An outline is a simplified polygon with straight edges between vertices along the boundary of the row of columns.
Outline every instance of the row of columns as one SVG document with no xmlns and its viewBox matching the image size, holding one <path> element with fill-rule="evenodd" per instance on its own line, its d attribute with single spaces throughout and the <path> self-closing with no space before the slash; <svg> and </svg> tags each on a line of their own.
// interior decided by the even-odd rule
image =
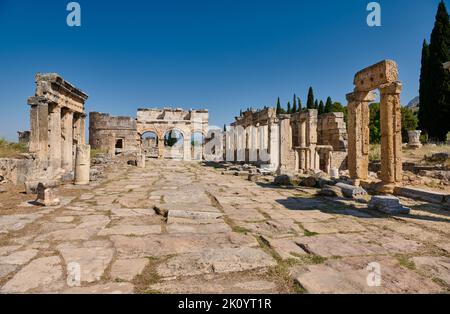
<svg viewBox="0 0 450 314">
<path fill-rule="evenodd" d="M 59 169 L 63 169 L 67 172 L 73 171 L 74 167 L 74 144 L 85 144 L 85 114 L 74 112 L 67 108 L 62 107 L 55 103 L 50 103 L 41 97 L 33 97 L 29 100 L 30 110 L 30 125 L 31 129 L 30 142 L 30 151 L 37 154 L 37 157 L 42 161 L 46 162 L 48 167 L 55 171 Z"/>
</svg>

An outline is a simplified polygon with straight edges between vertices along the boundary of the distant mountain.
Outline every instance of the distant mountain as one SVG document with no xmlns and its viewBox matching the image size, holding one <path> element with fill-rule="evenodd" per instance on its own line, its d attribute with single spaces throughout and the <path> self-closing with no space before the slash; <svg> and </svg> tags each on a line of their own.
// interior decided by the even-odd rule
<svg viewBox="0 0 450 314">
<path fill-rule="evenodd" d="M 410 109 L 414 112 L 418 112 L 419 108 L 419 98 L 418 96 L 416 97 L 410 101 L 406 107 Z"/>
</svg>

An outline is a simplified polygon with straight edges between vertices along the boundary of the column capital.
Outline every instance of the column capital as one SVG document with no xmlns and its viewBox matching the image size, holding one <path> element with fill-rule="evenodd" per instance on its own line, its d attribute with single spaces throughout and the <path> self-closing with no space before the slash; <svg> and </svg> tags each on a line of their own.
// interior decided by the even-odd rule
<svg viewBox="0 0 450 314">
<path fill-rule="evenodd" d="M 29 97 L 27 101 L 28 105 L 33 106 L 41 105 L 45 105 L 49 103 L 48 102 L 47 99 L 43 96 L 32 96 L 34 97 Z"/>
<path fill-rule="evenodd" d="M 376 97 L 376 93 L 373 91 L 367 91 L 369 92 L 355 90 L 355 91 L 346 95 L 347 101 L 352 102 L 371 102 L 375 101 Z"/>
<path fill-rule="evenodd" d="M 401 93 L 402 89 L 402 83 L 397 81 L 397 82 L 390 83 L 381 85 L 379 88 L 380 92 L 383 94 L 390 94 L 397 95 Z"/>
</svg>

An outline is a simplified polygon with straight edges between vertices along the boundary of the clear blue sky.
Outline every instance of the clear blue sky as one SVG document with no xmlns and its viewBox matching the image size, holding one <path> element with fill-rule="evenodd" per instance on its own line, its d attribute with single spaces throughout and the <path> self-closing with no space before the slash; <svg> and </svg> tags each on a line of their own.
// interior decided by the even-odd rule
<svg viewBox="0 0 450 314">
<path fill-rule="evenodd" d="M 421 47 L 424 38 L 429 38 L 439 0 L 379 0 L 382 7 L 382 28 L 369 28 L 366 23 L 368 0 L 317 0 L 313 1 L 219 0 L 130 0 L 126 1 L 80 0 L 82 11 L 82 25 L 79 29 L 66 26 L 66 0 L 32 0 L 26 1 L 0 0 L 0 136 L 16 140 L 16 131 L 29 129 L 27 98 L 34 94 L 34 76 L 36 72 L 57 72 L 90 95 L 86 111 L 108 112 L 115 115 L 136 115 L 136 108 L 172 106 L 210 110 L 210 124 L 221 126 L 232 121 L 241 108 L 274 106 L 279 95 L 284 105 L 296 93 L 305 102 L 308 86 L 313 85 L 317 99 L 324 99 L 328 96 L 345 104 L 345 94 L 352 90 L 354 72 L 386 58 L 398 61 L 404 89 L 401 101 L 405 104 L 418 94 Z"/>
</svg>

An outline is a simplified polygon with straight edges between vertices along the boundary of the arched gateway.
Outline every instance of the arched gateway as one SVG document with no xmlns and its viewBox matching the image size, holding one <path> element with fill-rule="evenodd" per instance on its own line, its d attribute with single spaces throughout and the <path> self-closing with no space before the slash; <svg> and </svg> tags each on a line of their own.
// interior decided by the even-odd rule
<svg viewBox="0 0 450 314">
<path fill-rule="evenodd" d="M 396 62 L 389 60 L 385 60 L 360 71 L 356 74 L 354 79 L 355 91 L 347 95 L 348 105 L 348 165 L 351 178 L 357 182 L 368 179 L 369 149 L 369 104 L 375 100 L 375 94 L 372 90 L 380 89 L 380 108 L 381 131 L 382 135 L 381 142 L 381 178 L 383 185 L 388 185 L 397 183 L 402 181 L 402 147 L 401 124 L 401 111 L 400 96 L 402 88 L 402 84 L 398 80 L 398 68 Z"/>
</svg>

